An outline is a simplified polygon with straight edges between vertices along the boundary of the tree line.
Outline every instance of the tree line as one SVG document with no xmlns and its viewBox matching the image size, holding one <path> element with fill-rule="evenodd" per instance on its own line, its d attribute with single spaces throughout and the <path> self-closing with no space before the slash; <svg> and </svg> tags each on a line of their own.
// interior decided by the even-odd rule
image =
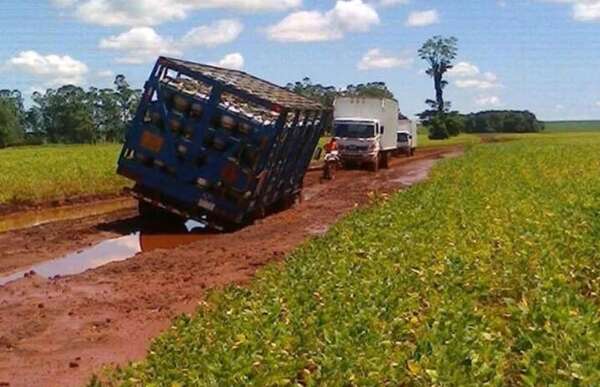
<svg viewBox="0 0 600 387">
<path fill-rule="evenodd" d="M 310 78 L 306 77 L 304 80 L 286 84 L 286 88 L 291 91 L 297 93 L 320 103 L 327 109 L 333 109 L 334 100 L 338 96 L 368 97 L 379 98 L 389 98 L 394 99 L 394 94 L 390 91 L 385 82 L 373 82 L 358 84 L 357 85 L 351 84 L 342 89 L 338 90 L 335 86 L 318 84 L 314 84 Z"/>
<path fill-rule="evenodd" d="M 132 89 L 123 75 L 118 75 L 115 79 L 113 88 L 99 88 L 91 87 L 87 90 L 73 85 L 67 85 L 54 89 L 48 89 L 43 93 L 35 91 L 31 98 L 32 105 L 26 110 L 22 93 L 18 90 L 0 90 L 0 148 L 14 145 L 52 143 L 81 143 L 118 142 L 123 141 L 127 125 L 133 117 L 141 96 L 141 90 Z"/>
<path fill-rule="evenodd" d="M 141 90 L 132 89 L 123 75 L 118 75 L 115 79 L 113 88 L 100 89 L 92 87 L 87 90 L 73 85 L 66 85 L 56 89 L 48 89 L 44 93 L 34 92 L 32 96 L 32 106 L 26 110 L 22 93 L 18 90 L 0 90 L 0 147 L 24 144 L 118 142 L 123 141 L 127 125 L 133 117 L 141 96 Z M 464 115 L 451 110 L 451 102 L 444 99 L 444 92 L 448 82 L 445 78 L 446 73 L 453 68 L 453 62 L 458 52 L 457 39 L 436 36 L 426 41 L 419 51 L 419 55 L 429 66 L 426 72 L 433 80 L 435 95 L 434 99 L 426 99 L 427 109 L 419 114 L 422 124 L 428 128 L 430 139 L 442 139 L 457 135 L 462 132 L 478 133 L 495 132 L 539 132 L 545 128 L 532 112 L 524 111 L 486 111 Z M 286 85 L 287 89 L 319 102 L 327 108 L 332 109 L 335 98 L 341 96 L 384 98 L 395 98 L 385 82 L 380 81 L 349 85 L 340 89 L 330 85 L 315 84 L 309 77 Z M 331 127 L 330 121 L 326 126 Z"/>
</svg>

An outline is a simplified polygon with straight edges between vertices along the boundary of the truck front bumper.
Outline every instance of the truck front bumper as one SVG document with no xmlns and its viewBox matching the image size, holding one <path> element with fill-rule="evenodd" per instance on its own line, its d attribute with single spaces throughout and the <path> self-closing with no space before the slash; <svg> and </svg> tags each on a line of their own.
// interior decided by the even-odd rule
<svg viewBox="0 0 600 387">
<path fill-rule="evenodd" d="M 378 152 L 361 153 L 357 153 L 351 152 L 346 153 L 342 152 L 340 156 L 341 156 L 342 160 L 346 161 L 355 162 L 371 162 L 377 159 Z"/>
</svg>

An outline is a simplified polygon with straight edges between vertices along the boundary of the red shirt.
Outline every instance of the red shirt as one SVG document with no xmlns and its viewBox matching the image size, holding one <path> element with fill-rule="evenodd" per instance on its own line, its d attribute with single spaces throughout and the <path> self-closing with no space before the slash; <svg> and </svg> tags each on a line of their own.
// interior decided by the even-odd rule
<svg viewBox="0 0 600 387">
<path fill-rule="evenodd" d="M 337 142 L 335 141 L 331 141 L 324 146 L 326 152 L 329 153 L 338 149 Z"/>
</svg>

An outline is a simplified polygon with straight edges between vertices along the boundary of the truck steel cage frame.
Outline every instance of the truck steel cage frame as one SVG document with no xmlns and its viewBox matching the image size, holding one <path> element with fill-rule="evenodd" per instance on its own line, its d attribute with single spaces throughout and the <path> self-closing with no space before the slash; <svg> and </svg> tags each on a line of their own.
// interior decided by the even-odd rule
<svg viewBox="0 0 600 387">
<path fill-rule="evenodd" d="M 119 159 L 118 172 L 137 182 L 132 192 L 139 199 L 180 215 L 203 221 L 210 224 L 246 222 L 276 206 L 287 203 L 300 193 L 304 176 L 322 132 L 326 112 L 321 105 L 288 90 L 240 71 L 226 69 L 160 56 L 145 86 L 142 100 L 126 136 L 126 141 Z"/>
</svg>

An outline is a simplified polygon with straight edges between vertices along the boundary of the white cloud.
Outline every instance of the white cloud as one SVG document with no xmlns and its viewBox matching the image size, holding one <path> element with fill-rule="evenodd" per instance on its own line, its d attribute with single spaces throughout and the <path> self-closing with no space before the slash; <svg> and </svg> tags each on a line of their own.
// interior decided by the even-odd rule
<svg viewBox="0 0 600 387">
<path fill-rule="evenodd" d="M 541 0 L 539 1 L 558 3 L 570 4 L 572 8 L 572 16 L 574 20 L 586 22 L 600 21 L 600 0 Z"/>
<path fill-rule="evenodd" d="M 62 56 L 53 54 L 48 55 L 44 55 L 32 50 L 21 52 L 17 55 L 9 59 L 5 64 L 6 68 L 16 72 L 21 72 L 32 76 L 42 81 L 46 86 L 54 86 L 67 84 L 80 85 L 84 83 L 86 74 L 90 71 L 86 64 L 67 55 Z"/>
<path fill-rule="evenodd" d="M 239 70 L 243 69 L 245 62 L 244 57 L 239 53 L 233 53 L 225 55 L 219 62 L 213 64 L 220 67 L 227 68 L 235 70 Z"/>
<path fill-rule="evenodd" d="M 400 5 L 405 5 L 409 3 L 411 1 L 409 0 L 379 0 L 378 4 L 383 7 L 388 7 Z"/>
<path fill-rule="evenodd" d="M 597 0 L 593 1 L 578 1 L 573 7 L 573 16 L 575 20 L 582 21 L 600 21 L 600 1 Z"/>
<path fill-rule="evenodd" d="M 348 32 L 367 32 L 374 25 L 379 24 L 380 20 L 378 14 L 372 6 L 363 2 L 363 0 L 352 0 L 346 1 L 338 0 L 334 8 L 324 13 L 319 11 L 300 11 L 292 13 L 276 24 L 266 29 L 269 39 L 282 42 L 307 42 L 326 41 L 340 39 Z"/>
<path fill-rule="evenodd" d="M 448 72 L 449 77 L 455 79 L 454 83 L 457 87 L 467 89 L 478 89 L 482 90 L 503 87 L 498 81 L 497 75 L 491 72 L 486 72 L 482 73 L 479 68 L 479 67 L 471 63 L 463 61 L 458 63 L 450 70 Z"/>
<path fill-rule="evenodd" d="M 556 110 L 564 110 L 565 108 L 565 106 L 561 104 L 557 104 L 555 107 Z"/>
<path fill-rule="evenodd" d="M 600 107 L 600 100 L 596 102 L 596 106 L 599 107 Z"/>
<path fill-rule="evenodd" d="M 164 37 L 159 34 L 151 27 L 135 27 L 121 34 L 102 39 L 99 44 L 100 48 L 114 51 L 119 55 L 116 60 L 118 63 L 139 64 L 154 61 L 159 55 L 170 56 L 181 56 L 186 49 L 200 46 L 207 47 L 213 47 L 234 41 L 243 30 L 243 26 L 239 21 L 231 19 L 224 19 L 208 25 L 195 27 L 179 39 L 171 37 Z"/>
<path fill-rule="evenodd" d="M 73 9 L 75 15 L 84 22 L 105 26 L 128 26 L 132 27 L 143 26 L 151 26 L 174 20 L 183 20 L 195 11 L 206 9 L 226 9 L 236 11 L 254 12 L 267 11 L 282 11 L 298 7 L 302 4 L 302 0 L 127 0 L 53 0 L 54 4 L 60 7 Z"/>
<path fill-rule="evenodd" d="M 173 39 L 161 37 L 152 27 L 135 27 L 124 33 L 106 38 L 100 41 L 100 48 L 117 51 L 121 56 L 116 61 L 120 63 L 137 64 L 155 60 L 157 56 L 164 55 L 168 56 L 170 55 L 175 56 L 182 55 L 178 45 Z"/>
<path fill-rule="evenodd" d="M 423 27 L 439 23 L 440 19 L 438 11 L 434 9 L 429 10 L 411 12 L 405 24 L 410 27 Z"/>
<path fill-rule="evenodd" d="M 497 107 L 502 106 L 502 102 L 498 96 L 480 96 L 475 99 L 475 104 L 482 107 Z"/>
<path fill-rule="evenodd" d="M 318 11 L 300 11 L 291 14 L 275 25 L 268 28 L 267 32 L 269 39 L 282 42 L 311 42 L 335 40 L 343 37 L 343 33 L 332 25 L 326 15 Z"/>
<path fill-rule="evenodd" d="M 471 77 L 479 75 L 480 71 L 478 67 L 468 62 L 463 61 L 456 64 L 453 68 L 448 71 L 449 76 L 458 77 Z"/>
<path fill-rule="evenodd" d="M 484 90 L 487 89 L 496 88 L 500 86 L 493 81 L 482 79 L 464 79 L 455 81 L 455 85 L 460 88 L 467 89 L 480 89 Z"/>
<path fill-rule="evenodd" d="M 225 19 L 223 20 L 217 21 L 209 25 L 200 26 L 192 29 L 182 38 L 182 44 L 188 46 L 199 46 L 212 47 L 231 42 L 237 39 L 243 30 L 243 25 L 237 20 Z"/>
<path fill-rule="evenodd" d="M 387 69 L 401 67 L 408 67 L 413 63 L 414 59 L 410 57 L 403 57 L 384 54 L 380 49 L 375 48 L 368 51 L 361 59 L 357 66 L 359 70 L 383 69 Z"/>
</svg>

